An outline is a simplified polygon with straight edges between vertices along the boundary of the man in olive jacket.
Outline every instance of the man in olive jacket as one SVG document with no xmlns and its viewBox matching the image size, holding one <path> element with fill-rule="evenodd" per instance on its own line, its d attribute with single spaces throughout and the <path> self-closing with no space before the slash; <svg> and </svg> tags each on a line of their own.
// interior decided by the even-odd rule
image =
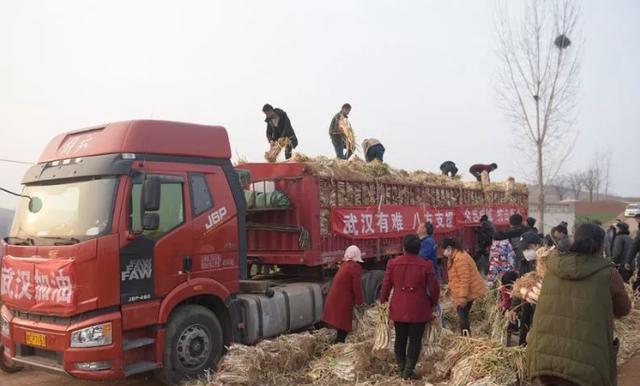
<svg viewBox="0 0 640 386">
<path fill-rule="evenodd" d="M 604 231 L 595 224 L 583 224 L 576 230 L 575 241 L 568 253 L 560 253 L 550 256 L 546 263 L 547 269 L 538 300 L 532 328 L 528 338 L 527 355 L 529 375 L 541 385 L 592 385 L 615 386 L 617 381 L 616 360 L 618 344 L 613 331 L 613 317 L 619 317 L 629 314 L 631 306 L 620 275 L 611 262 L 602 257 Z"/>
</svg>

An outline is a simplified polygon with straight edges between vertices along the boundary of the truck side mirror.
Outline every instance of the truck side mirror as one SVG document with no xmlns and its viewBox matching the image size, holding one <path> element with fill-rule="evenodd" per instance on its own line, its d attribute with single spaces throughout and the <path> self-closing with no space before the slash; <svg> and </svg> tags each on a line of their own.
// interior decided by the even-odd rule
<svg viewBox="0 0 640 386">
<path fill-rule="evenodd" d="M 159 227 L 159 223 L 160 219 L 158 213 L 145 213 L 143 217 L 143 229 L 146 230 L 157 230 Z"/>
<path fill-rule="evenodd" d="M 143 187 L 143 205 L 144 211 L 156 211 L 160 209 L 161 186 L 160 177 L 149 177 L 145 179 Z"/>
</svg>

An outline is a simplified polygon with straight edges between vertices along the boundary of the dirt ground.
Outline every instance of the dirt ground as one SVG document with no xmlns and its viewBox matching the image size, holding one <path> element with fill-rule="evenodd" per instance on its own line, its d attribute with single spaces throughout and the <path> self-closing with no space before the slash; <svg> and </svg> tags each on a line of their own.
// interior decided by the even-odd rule
<svg viewBox="0 0 640 386">
<path fill-rule="evenodd" d="M 618 386 L 637 386 L 640 382 L 640 354 L 635 354 L 637 355 L 632 358 L 620 369 L 619 376 Z"/>
<path fill-rule="evenodd" d="M 42 386 L 97 386 L 102 385 L 125 386 L 158 386 L 162 384 L 154 380 L 152 376 L 143 376 L 131 379 L 120 381 L 104 382 L 88 381 L 84 381 L 60 374 L 52 373 L 44 371 L 28 369 L 14 374 L 6 374 L 0 370 L 0 385 L 5 386 L 31 386 L 35 385 Z"/>
<path fill-rule="evenodd" d="M 5 386 L 31 386 L 35 384 L 39 386 L 94 386 L 103 385 L 126 386 L 158 386 L 161 384 L 153 380 L 150 376 L 137 378 L 129 380 L 113 382 L 102 382 L 82 381 L 65 376 L 42 371 L 30 370 L 26 370 L 10 375 L 0 371 L 0 385 Z M 620 369 L 620 373 L 618 386 L 637 386 L 640 382 L 640 355 L 636 355 Z"/>
</svg>

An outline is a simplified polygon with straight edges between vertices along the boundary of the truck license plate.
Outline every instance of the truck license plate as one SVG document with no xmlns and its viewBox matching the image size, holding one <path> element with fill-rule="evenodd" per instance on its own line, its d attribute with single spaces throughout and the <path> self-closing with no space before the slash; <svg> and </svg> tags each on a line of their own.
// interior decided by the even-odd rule
<svg viewBox="0 0 640 386">
<path fill-rule="evenodd" d="M 26 334 L 26 344 L 31 346 L 42 347 L 46 347 L 46 335 L 27 331 Z"/>
</svg>

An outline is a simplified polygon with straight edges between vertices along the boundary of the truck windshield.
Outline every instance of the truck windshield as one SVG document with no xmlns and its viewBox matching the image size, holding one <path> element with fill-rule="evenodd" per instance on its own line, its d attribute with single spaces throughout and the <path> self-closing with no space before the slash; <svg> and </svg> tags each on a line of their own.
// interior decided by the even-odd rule
<svg viewBox="0 0 640 386">
<path fill-rule="evenodd" d="M 118 178 L 113 177 L 45 185 L 29 185 L 24 188 L 22 194 L 31 198 L 22 198 L 18 206 L 9 237 L 21 240 L 34 240 L 40 244 L 45 242 L 39 240 L 49 240 L 59 243 L 72 243 L 98 236 L 108 231 L 111 223 L 115 193 Z"/>
</svg>

